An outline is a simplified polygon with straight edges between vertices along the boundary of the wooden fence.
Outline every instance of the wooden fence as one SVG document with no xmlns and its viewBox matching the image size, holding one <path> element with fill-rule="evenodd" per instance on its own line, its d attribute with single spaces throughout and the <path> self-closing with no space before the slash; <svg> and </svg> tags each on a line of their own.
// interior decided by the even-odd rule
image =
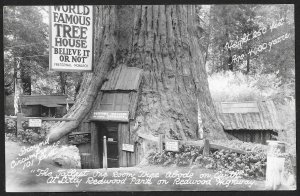
<svg viewBox="0 0 300 196">
<path fill-rule="evenodd" d="M 5 118 L 7 118 L 16 120 L 17 125 L 16 134 L 17 136 L 17 131 L 18 129 L 22 129 L 22 121 L 28 121 L 30 119 L 41 119 L 43 121 L 74 121 L 77 119 L 73 118 L 59 118 L 43 117 L 26 117 L 21 113 L 17 113 L 17 116 L 5 116 Z"/>
<path fill-rule="evenodd" d="M 240 154 L 245 154 L 248 152 L 238 149 L 236 149 L 217 144 L 212 141 L 206 139 L 204 140 L 188 141 L 178 140 L 180 146 L 181 145 L 185 145 L 198 146 L 202 149 L 201 150 L 203 149 L 205 155 L 211 150 L 209 149 L 222 150 L 227 150 Z M 138 136 L 146 140 L 149 140 L 158 143 L 158 147 L 160 152 L 162 152 L 164 144 L 168 141 L 172 141 L 167 139 L 161 134 L 160 136 L 156 137 L 155 136 L 141 133 L 138 133 Z"/>
</svg>

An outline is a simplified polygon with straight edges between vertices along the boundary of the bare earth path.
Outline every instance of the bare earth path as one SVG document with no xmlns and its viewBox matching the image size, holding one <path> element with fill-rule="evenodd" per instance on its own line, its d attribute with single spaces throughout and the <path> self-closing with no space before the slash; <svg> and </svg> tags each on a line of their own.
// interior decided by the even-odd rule
<svg viewBox="0 0 300 196">
<path fill-rule="evenodd" d="M 218 191 L 241 190 L 264 190 L 264 180 L 251 180 L 251 185 L 247 184 L 232 184 L 228 185 L 217 182 L 214 177 L 218 171 L 187 167 L 172 167 L 150 166 L 142 166 L 122 168 L 114 168 L 91 170 L 81 169 L 76 171 L 87 171 L 87 176 L 83 177 L 77 188 L 74 184 L 61 184 L 55 183 L 51 184 L 47 183 L 48 177 L 36 176 L 36 173 L 32 173 L 28 170 L 24 170 L 20 168 L 11 169 L 10 166 L 11 161 L 16 157 L 20 150 L 20 146 L 13 142 L 6 142 L 6 190 L 9 192 L 60 192 L 103 191 L 183 191 Z M 125 176 L 115 177 L 121 174 L 129 176 L 127 176 L 125 184 L 88 184 L 97 178 L 98 182 L 103 178 L 92 176 L 100 173 L 107 173 L 105 180 L 109 181 L 115 179 L 123 180 Z M 40 168 L 44 169 L 47 168 L 54 173 L 59 169 L 49 164 L 38 165 L 36 169 Z M 191 181 L 196 180 L 202 180 L 198 183 L 190 184 L 186 180 L 190 178 Z M 180 180 L 184 180 L 182 181 L 176 180 L 178 174 L 186 174 L 186 176 L 181 176 Z M 149 182 L 149 175 L 152 175 L 152 179 Z M 174 173 L 173 177 L 169 176 Z M 212 180 L 208 182 L 210 178 Z"/>
</svg>

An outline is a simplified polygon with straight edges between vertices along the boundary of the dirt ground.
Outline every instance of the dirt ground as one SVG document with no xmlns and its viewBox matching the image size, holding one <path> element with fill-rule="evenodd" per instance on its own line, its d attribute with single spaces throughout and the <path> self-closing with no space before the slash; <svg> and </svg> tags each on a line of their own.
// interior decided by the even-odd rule
<svg viewBox="0 0 300 196">
<path fill-rule="evenodd" d="M 231 184 L 227 186 L 221 183 L 217 183 L 212 176 L 215 176 L 217 172 L 212 170 L 187 167 L 172 167 L 150 166 L 141 166 L 122 168 L 94 169 L 80 169 L 75 171 L 84 171 L 88 173 L 82 180 L 78 187 L 74 184 L 61 184 L 55 183 L 51 184 L 47 183 L 48 177 L 35 176 L 38 173 L 33 173 L 26 169 L 16 168 L 12 169 L 10 166 L 11 161 L 16 158 L 20 150 L 20 146 L 13 142 L 6 142 L 6 155 L 5 159 L 6 163 L 6 191 L 11 192 L 58 192 L 105 191 L 185 191 L 211 191 L 250 190 L 265 190 L 265 185 L 264 180 L 251 180 L 251 186 L 248 184 Z M 103 174 L 106 172 L 108 176 L 104 178 L 108 181 L 115 179 L 125 179 L 123 178 L 114 176 L 112 175 L 128 174 L 125 184 L 88 184 L 92 182 L 92 179 L 102 179 L 94 174 Z M 193 174 L 190 180 L 202 180 L 197 184 L 185 184 L 185 180 L 181 185 L 179 180 L 176 181 L 176 174 L 184 174 L 189 175 Z M 47 168 L 54 173 L 60 168 L 50 165 L 45 164 L 37 166 L 43 169 Z M 188 179 L 187 176 L 183 176 L 179 179 L 184 180 Z M 147 181 L 147 179 L 152 175 L 151 179 Z M 209 179 L 213 179 L 209 185 Z M 174 174 L 174 178 L 170 177 Z M 160 180 L 166 180 L 169 182 L 164 181 Z M 210 175 L 212 177 L 206 177 Z"/>
</svg>

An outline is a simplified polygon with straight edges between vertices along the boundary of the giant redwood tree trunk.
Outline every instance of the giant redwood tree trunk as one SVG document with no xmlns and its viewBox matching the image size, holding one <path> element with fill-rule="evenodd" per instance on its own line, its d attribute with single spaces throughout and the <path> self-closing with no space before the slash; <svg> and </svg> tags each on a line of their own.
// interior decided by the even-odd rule
<svg viewBox="0 0 300 196">
<path fill-rule="evenodd" d="M 195 6 L 189 5 L 142 5 L 127 6 L 95 6 L 95 57 L 93 73 L 85 73 L 83 81 L 75 104 L 65 117 L 77 118 L 77 121 L 63 122 L 52 128 L 49 135 L 51 141 L 56 141 L 66 134 L 75 129 L 92 108 L 95 98 L 109 71 L 122 64 L 132 67 L 137 67 L 144 70 L 144 77 L 141 87 L 141 93 L 137 109 L 136 119 L 141 125 L 137 131 L 155 134 L 164 133 L 171 138 L 188 139 L 197 139 L 197 97 L 199 102 L 200 111 L 205 134 L 209 138 L 218 139 L 226 137 L 217 119 L 215 111 L 208 86 L 208 82 L 203 57 L 196 37 L 195 18 Z"/>
</svg>

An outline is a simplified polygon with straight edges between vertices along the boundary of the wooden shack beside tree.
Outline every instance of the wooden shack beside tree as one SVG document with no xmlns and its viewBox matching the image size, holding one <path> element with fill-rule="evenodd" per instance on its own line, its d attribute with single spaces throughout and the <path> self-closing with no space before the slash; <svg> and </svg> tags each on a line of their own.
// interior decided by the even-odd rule
<svg viewBox="0 0 300 196">
<path fill-rule="evenodd" d="M 72 107 L 73 103 L 75 102 L 67 99 L 67 95 L 20 95 L 20 110 L 25 116 L 34 117 L 50 116 L 61 117 L 67 113 L 67 107 Z"/>
<path fill-rule="evenodd" d="M 223 126 L 224 130 L 229 134 L 235 137 L 240 140 L 247 142 L 266 144 L 266 140 L 275 140 L 279 130 L 281 129 L 278 119 L 276 107 L 271 99 L 266 101 L 250 102 L 215 102 L 215 104 L 218 115 L 219 120 Z"/>
</svg>

